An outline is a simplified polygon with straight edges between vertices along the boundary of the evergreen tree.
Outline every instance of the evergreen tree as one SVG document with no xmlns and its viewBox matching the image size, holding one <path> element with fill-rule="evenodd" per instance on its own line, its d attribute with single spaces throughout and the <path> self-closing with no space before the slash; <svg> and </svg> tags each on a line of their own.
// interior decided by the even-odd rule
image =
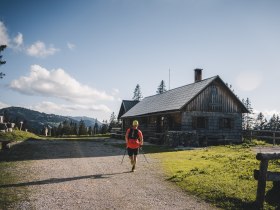
<svg viewBox="0 0 280 210">
<path fill-rule="evenodd" d="M 76 123 L 72 121 L 71 120 L 70 126 L 71 132 L 70 130 L 71 135 L 78 135 L 78 132 L 77 123 Z"/>
<path fill-rule="evenodd" d="M 279 115 L 276 115 L 276 129 L 277 131 L 280 130 L 280 120 Z"/>
<path fill-rule="evenodd" d="M 63 134 L 63 127 L 61 122 L 57 128 L 57 136 L 62 136 Z"/>
<path fill-rule="evenodd" d="M 160 85 L 159 85 L 156 93 L 158 94 L 162 94 L 162 93 L 167 91 L 166 88 L 166 86 L 164 81 L 163 79 L 160 83 Z"/>
<path fill-rule="evenodd" d="M 262 112 L 260 112 L 257 117 L 255 121 L 254 129 L 259 130 L 264 130 L 266 127 L 267 121 Z"/>
<path fill-rule="evenodd" d="M 99 127 L 97 122 L 97 118 L 95 121 L 95 123 L 93 129 L 93 133 L 96 134 L 98 133 Z"/>
<path fill-rule="evenodd" d="M 62 127 L 63 125 L 62 130 L 62 135 L 71 135 L 71 129 L 70 122 L 66 120 L 64 122 L 63 120 Z"/>
<path fill-rule="evenodd" d="M 134 91 L 134 95 L 132 99 L 136 101 L 140 101 L 143 97 L 141 91 L 140 85 L 138 84 L 137 84 Z"/>
<path fill-rule="evenodd" d="M 254 119 L 253 116 L 254 112 L 253 114 L 253 109 L 251 105 L 251 103 L 248 97 L 246 100 L 242 99 L 242 102 L 245 106 L 249 112 L 250 113 L 246 113 L 242 114 L 242 128 L 246 130 L 249 130 L 253 128 L 253 123 Z"/>
<path fill-rule="evenodd" d="M 4 45 L 0 45 L 0 65 L 2 65 L 6 63 L 6 61 L 3 61 L 2 58 L 1 51 L 2 51 L 8 46 Z M 1 79 L 6 75 L 4 73 L 0 72 L 0 79 Z"/>
<path fill-rule="evenodd" d="M 274 116 L 272 116 L 267 124 L 267 129 L 270 130 L 276 131 L 280 130 L 280 119 L 278 115 L 274 114 L 272 115 Z"/>
<path fill-rule="evenodd" d="M 103 120 L 101 128 L 101 134 L 106 134 L 108 131 L 108 124 L 106 119 L 105 121 Z"/>
<path fill-rule="evenodd" d="M 79 135 L 87 135 L 87 128 L 83 120 L 80 120 L 79 125 Z"/>
<path fill-rule="evenodd" d="M 108 131 L 111 132 L 112 127 L 116 127 L 117 123 L 116 117 L 114 113 L 114 111 L 111 115 L 109 123 L 109 126 Z"/>
<path fill-rule="evenodd" d="M 58 136 L 57 131 L 57 127 L 53 127 L 52 130 L 51 135 L 52 137 L 57 136 Z"/>
<path fill-rule="evenodd" d="M 90 125 L 88 128 L 88 135 L 92 136 L 93 134 L 93 129 Z"/>
</svg>

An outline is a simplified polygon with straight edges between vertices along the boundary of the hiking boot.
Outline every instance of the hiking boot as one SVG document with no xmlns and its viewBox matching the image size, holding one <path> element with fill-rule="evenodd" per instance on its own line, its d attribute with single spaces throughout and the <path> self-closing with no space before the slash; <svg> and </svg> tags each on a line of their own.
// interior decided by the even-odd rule
<svg viewBox="0 0 280 210">
<path fill-rule="evenodd" d="M 135 170 L 135 163 L 132 167 L 132 170 L 130 171 L 134 172 Z"/>
</svg>

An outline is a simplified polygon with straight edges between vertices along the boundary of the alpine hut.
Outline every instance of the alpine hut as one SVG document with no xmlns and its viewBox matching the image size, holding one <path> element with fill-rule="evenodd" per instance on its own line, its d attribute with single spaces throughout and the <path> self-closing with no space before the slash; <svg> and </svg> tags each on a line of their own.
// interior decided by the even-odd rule
<svg viewBox="0 0 280 210">
<path fill-rule="evenodd" d="M 204 146 L 209 144 L 213 144 L 235 142 L 242 142 L 242 113 L 248 113 L 247 109 L 244 105 L 232 91 L 223 81 L 219 76 L 216 76 L 202 80 L 202 69 L 195 69 L 195 81 L 193 83 L 164 92 L 160 94 L 149 96 L 140 101 L 127 111 L 119 114 L 119 116 L 122 120 L 124 130 L 130 127 L 133 120 L 138 119 L 140 126 L 138 128 L 142 130 L 145 140 L 161 144 L 163 143 L 174 146 L 182 145 L 187 146 Z"/>
</svg>

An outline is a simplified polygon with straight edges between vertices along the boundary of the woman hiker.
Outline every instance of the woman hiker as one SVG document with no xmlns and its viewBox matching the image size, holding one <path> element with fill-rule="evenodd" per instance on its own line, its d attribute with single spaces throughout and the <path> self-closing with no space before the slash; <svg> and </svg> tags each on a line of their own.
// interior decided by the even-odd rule
<svg viewBox="0 0 280 210">
<path fill-rule="evenodd" d="M 137 160 L 137 156 L 139 151 L 139 149 L 143 144 L 143 137 L 142 133 L 138 128 L 139 123 L 138 122 L 137 120 L 134 120 L 131 128 L 127 129 L 125 137 L 127 149 L 128 155 L 130 159 L 132 167 L 132 170 L 130 171 L 134 172 L 135 170 Z"/>
</svg>

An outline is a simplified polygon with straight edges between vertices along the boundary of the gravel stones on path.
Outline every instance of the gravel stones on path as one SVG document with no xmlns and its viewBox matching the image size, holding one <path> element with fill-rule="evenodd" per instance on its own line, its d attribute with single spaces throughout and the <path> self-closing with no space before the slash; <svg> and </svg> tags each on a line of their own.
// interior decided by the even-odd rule
<svg viewBox="0 0 280 210">
<path fill-rule="evenodd" d="M 88 141 L 30 141 L 24 142 L 25 146 L 33 150 L 32 154 L 24 158 L 19 153 L 14 161 L 27 161 L 26 164 L 18 164 L 20 169 L 22 178 L 20 182 L 11 184 L 10 187 L 16 188 L 22 186 L 26 187 L 30 197 L 14 208 L 21 209 L 56 210 L 68 209 L 71 210 L 83 209 L 87 210 L 96 209 L 194 209 L 216 209 L 204 202 L 192 196 L 188 195 L 173 184 L 167 181 L 159 165 L 158 160 L 152 158 L 146 153 L 149 163 L 146 162 L 145 157 L 140 153 L 137 166 L 135 173 L 130 172 L 131 166 L 128 158 L 126 154 L 122 165 L 121 161 L 125 151 L 109 144 L 114 139 Z"/>
</svg>

